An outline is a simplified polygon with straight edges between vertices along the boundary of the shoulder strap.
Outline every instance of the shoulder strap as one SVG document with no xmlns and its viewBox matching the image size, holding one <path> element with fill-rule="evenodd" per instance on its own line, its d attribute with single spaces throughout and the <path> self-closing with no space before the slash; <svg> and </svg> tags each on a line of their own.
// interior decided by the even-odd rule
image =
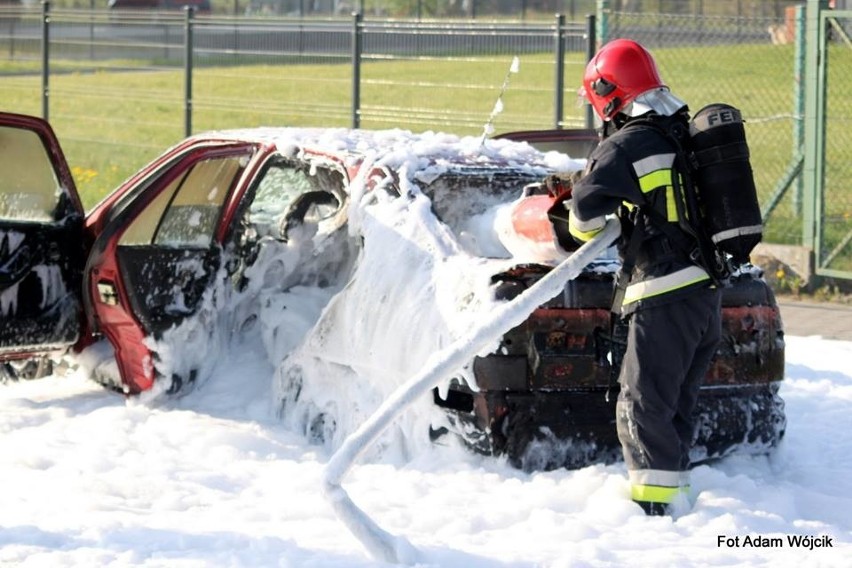
<svg viewBox="0 0 852 568">
<path fill-rule="evenodd" d="M 667 138 L 676 147 L 675 164 L 683 183 L 675 176 L 672 181 L 676 200 L 685 204 L 687 216 L 681 216 L 679 223 L 680 229 L 676 229 L 658 212 L 649 207 L 645 207 L 645 212 L 653 223 L 654 227 L 660 230 L 679 248 L 686 253 L 693 262 L 705 268 L 716 286 L 724 286 L 731 271 L 727 263 L 705 231 L 701 218 L 701 208 L 692 175 L 695 168 L 695 157 L 690 155 L 682 144 L 682 139 L 688 134 L 688 125 L 672 121 L 665 125 L 649 119 L 641 119 L 628 125 L 646 126 L 657 131 Z M 675 132 L 680 128 L 684 128 L 683 132 Z"/>
</svg>

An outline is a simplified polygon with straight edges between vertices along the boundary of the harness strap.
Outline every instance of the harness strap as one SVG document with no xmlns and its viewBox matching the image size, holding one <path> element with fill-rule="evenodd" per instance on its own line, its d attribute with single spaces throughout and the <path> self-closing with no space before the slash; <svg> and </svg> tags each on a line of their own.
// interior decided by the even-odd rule
<svg viewBox="0 0 852 568">
<path fill-rule="evenodd" d="M 620 315 L 627 286 L 629 285 L 635 265 L 637 255 L 641 242 L 644 237 L 645 217 L 640 209 L 637 213 L 637 219 L 623 256 L 621 268 L 617 274 L 612 303 L 611 310 L 613 314 Z"/>
<path fill-rule="evenodd" d="M 631 279 L 640 245 L 644 237 L 645 217 L 639 209 L 635 224 L 623 256 L 621 269 L 617 272 L 611 308 L 609 336 L 610 344 L 610 352 L 614 353 L 615 343 L 615 328 L 620 315 L 626 291 Z M 617 368 L 613 361 L 610 367 L 609 383 L 604 398 L 608 403 L 611 398 L 611 393 L 615 391 L 618 383 Z"/>
</svg>

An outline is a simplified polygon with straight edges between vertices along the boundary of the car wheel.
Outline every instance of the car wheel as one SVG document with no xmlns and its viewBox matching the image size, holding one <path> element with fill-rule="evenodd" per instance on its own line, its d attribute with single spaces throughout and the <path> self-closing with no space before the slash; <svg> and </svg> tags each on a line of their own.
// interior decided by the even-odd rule
<svg viewBox="0 0 852 568">
<path fill-rule="evenodd" d="M 53 361 L 46 357 L 8 361 L 0 363 L 0 382 L 7 382 L 21 380 L 29 380 L 42 378 L 53 374 Z"/>
</svg>

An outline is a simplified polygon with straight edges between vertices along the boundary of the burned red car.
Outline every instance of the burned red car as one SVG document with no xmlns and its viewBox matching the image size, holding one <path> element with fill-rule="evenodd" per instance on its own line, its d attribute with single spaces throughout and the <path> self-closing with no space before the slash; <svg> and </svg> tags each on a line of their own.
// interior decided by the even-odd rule
<svg viewBox="0 0 852 568">
<path fill-rule="evenodd" d="M 292 290 L 308 290 L 313 313 L 290 326 L 275 324 L 263 335 L 273 368 L 287 358 L 307 328 L 323 326 L 322 334 L 364 335 L 344 309 L 336 320 L 332 309 L 353 286 L 373 237 L 362 229 L 371 202 L 383 203 L 390 212 L 426 204 L 428 216 L 419 228 L 439 236 L 414 251 L 444 246 L 490 270 L 489 294 L 498 302 L 515 297 L 553 267 L 538 257 L 511 252 L 490 235 L 477 233 L 493 209 L 546 200 L 541 183 L 551 172 L 582 166 L 561 152 L 539 150 L 523 141 L 499 140 L 488 143 L 439 134 L 333 129 L 262 128 L 200 134 L 182 141 L 139 171 L 86 214 L 55 136 L 48 124 L 37 118 L 0 113 L 0 313 L 0 365 L 6 378 L 45 375 L 58 353 L 100 352 L 102 359 L 90 368 L 92 379 L 128 395 L 156 391 L 169 395 L 188 392 L 216 364 L 210 337 L 242 333 L 264 320 L 264 311 L 299 313 Z M 561 294 L 533 312 L 524 324 L 506 332 L 496 350 L 472 359 L 470 381 L 460 378 L 436 393 L 433 401 L 447 419 L 431 436 L 458 435 L 474 450 L 508 457 L 517 466 L 529 469 L 573 467 L 617 458 L 612 390 L 625 330 L 610 326 L 609 305 L 617 259 L 608 253 L 567 284 Z M 783 403 L 777 394 L 784 367 L 783 330 L 774 296 L 755 267 L 742 267 L 724 297 L 725 340 L 702 387 L 694 452 L 696 461 L 743 450 L 764 451 L 779 443 L 785 428 Z M 320 439 L 343 427 L 333 416 L 320 412 L 302 426 Z M 411 240 L 391 219 L 379 237 Z M 282 397 L 284 408 L 307 391 L 299 381 Z M 387 309 L 381 293 L 371 310 Z"/>
<path fill-rule="evenodd" d="M 267 238 L 287 243 L 289 230 L 310 215 L 329 235 L 345 223 L 349 166 L 320 153 L 300 152 L 298 145 L 277 148 L 273 136 L 260 132 L 194 137 L 175 146 L 138 172 L 85 215 L 68 166 L 51 127 L 39 118 L 0 113 L 0 140 L 3 186 L 0 203 L 0 291 L 4 321 L 0 343 L 0 360 L 7 376 L 42 374 L 51 356 L 70 348 L 80 351 L 98 340 L 107 340 L 114 364 L 98 366 L 93 378 L 127 394 L 136 394 L 164 384 L 173 393 L 193 381 L 199 367 L 163 369 L 161 353 L 151 347 L 150 339 L 159 338 L 199 312 L 204 294 L 225 281 L 241 288 L 246 267 L 255 259 L 259 242 Z M 320 136 L 317 132 L 298 131 L 289 142 Z"/>
</svg>

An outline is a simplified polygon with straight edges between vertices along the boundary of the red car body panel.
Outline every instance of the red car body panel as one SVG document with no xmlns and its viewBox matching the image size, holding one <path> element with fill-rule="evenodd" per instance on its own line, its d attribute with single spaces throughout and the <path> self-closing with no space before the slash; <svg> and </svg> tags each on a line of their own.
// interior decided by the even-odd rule
<svg viewBox="0 0 852 568">
<path fill-rule="evenodd" d="M 152 354 L 144 339 L 150 335 L 150 330 L 146 330 L 136 314 L 128 308 L 131 304 L 130 293 L 122 277 L 118 251 L 120 239 L 128 228 L 128 222 L 111 232 L 107 240 L 99 239 L 107 225 L 106 219 L 120 201 L 148 178 L 159 172 L 164 165 L 179 157 L 179 162 L 168 169 L 166 175 L 153 181 L 153 185 L 134 199 L 131 207 L 138 212 L 150 204 L 173 179 L 202 157 L 211 157 L 221 153 L 254 154 L 257 145 L 223 141 L 220 145 L 209 141 L 190 140 L 175 147 L 122 185 L 93 211 L 86 224 L 88 231 L 103 249 L 92 252 L 85 275 L 87 306 L 93 331 L 103 333 L 113 346 L 125 392 L 136 393 L 149 389 L 155 380 L 155 369 Z M 230 216 L 243 188 L 231 187 L 229 205 L 222 218 L 227 219 L 217 225 L 214 238 L 216 244 L 221 244 L 230 222 Z M 112 286 L 115 291 L 117 303 L 112 305 L 101 300 L 99 286 Z"/>
</svg>

